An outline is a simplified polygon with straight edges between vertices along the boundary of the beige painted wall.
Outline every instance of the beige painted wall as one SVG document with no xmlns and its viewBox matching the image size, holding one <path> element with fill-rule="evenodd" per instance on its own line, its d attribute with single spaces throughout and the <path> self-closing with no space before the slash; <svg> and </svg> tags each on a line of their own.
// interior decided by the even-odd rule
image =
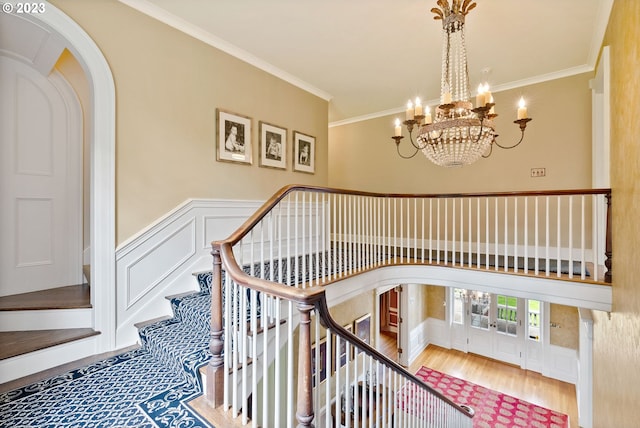
<svg viewBox="0 0 640 428">
<path fill-rule="evenodd" d="M 428 291 L 427 287 L 421 284 L 407 284 L 403 286 L 408 294 L 408 299 L 409 307 L 401 311 L 404 313 L 403 318 L 408 321 L 408 331 L 410 332 L 428 318 Z"/>
<path fill-rule="evenodd" d="M 556 304 L 550 304 L 550 314 L 548 320 L 549 323 L 556 325 L 556 327 L 551 326 L 550 331 L 550 343 L 554 345 L 577 350 L 579 343 L 579 320 L 578 309 L 575 307 Z"/>
<path fill-rule="evenodd" d="M 70 16 L 91 36 L 105 56 L 113 74 L 116 90 L 116 242 L 120 243 L 189 198 L 220 198 L 266 200 L 280 187 L 292 183 L 327 185 L 328 102 L 243 62 L 132 9 L 115 0 L 53 0 L 53 4 Z M 292 130 L 296 130 L 316 137 L 316 174 L 293 173 L 290 159 L 288 171 L 258 168 L 258 124 L 260 120 L 287 128 L 289 143 L 292 138 Z M 215 162 L 216 131 L 216 107 L 251 117 L 253 121 L 254 166 Z"/>
<path fill-rule="evenodd" d="M 431 285 L 426 286 L 427 292 L 427 315 L 428 317 L 444 321 L 446 318 L 446 308 L 443 303 L 446 302 L 446 287 Z"/>
<path fill-rule="evenodd" d="M 528 99 L 529 113 L 533 120 L 528 126 L 524 142 L 517 148 L 510 150 L 495 149 L 491 157 L 466 167 L 450 169 L 435 166 L 419 152 L 414 159 L 405 160 L 398 157 L 392 139 L 394 115 L 330 128 L 329 133 L 329 186 L 381 192 L 416 193 L 437 193 L 483 191 L 543 190 L 582 188 L 591 188 L 591 94 L 588 83 L 592 75 L 588 73 L 494 94 L 498 115 L 496 122 L 500 142 L 504 145 L 515 143 L 519 137 L 519 128 L 514 123 L 517 105 L 521 94 Z M 542 178 L 530 178 L 530 168 L 545 167 L 548 175 Z M 409 144 L 406 137 L 403 144 Z"/>
<path fill-rule="evenodd" d="M 594 427 L 638 427 L 638 404 L 640 398 L 640 288 L 638 281 L 640 270 L 637 258 L 640 250 L 640 225 L 637 220 L 637 214 L 640 210 L 640 122 L 637 118 L 640 114 L 640 77 L 640 3 L 636 0 L 615 0 L 604 43 L 611 48 L 611 162 L 613 234 L 613 311 L 609 320 L 605 313 L 595 312 L 594 335 L 594 397 L 593 401 Z"/>
</svg>

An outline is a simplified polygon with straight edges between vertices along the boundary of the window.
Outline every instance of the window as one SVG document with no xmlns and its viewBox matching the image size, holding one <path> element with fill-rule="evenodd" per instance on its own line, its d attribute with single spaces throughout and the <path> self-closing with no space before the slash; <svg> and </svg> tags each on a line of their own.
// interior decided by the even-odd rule
<svg viewBox="0 0 640 428">
<path fill-rule="evenodd" d="M 461 289 L 455 288 L 453 292 L 453 323 L 462 325 L 464 322 L 464 302 L 466 294 L 465 290 Z"/>
<path fill-rule="evenodd" d="M 489 318 L 490 298 L 490 294 L 488 293 L 474 291 L 471 294 L 471 327 L 485 330 L 489 330 Z"/>
<path fill-rule="evenodd" d="M 541 302 L 537 300 L 528 300 L 527 309 L 528 314 L 527 335 L 528 340 L 540 342 L 541 336 L 541 327 L 540 329 L 541 321 Z"/>
<path fill-rule="evenodd" d="M 517 325 L 518 321 L 517 306 L 517 298 L 503 295 L 497 295 L 497 304 L 496 308 L 497 312 L 496 317 L 496 324 L 497 332 L 503 334 L 511 336 L 517 336 Z"/>
</svg>

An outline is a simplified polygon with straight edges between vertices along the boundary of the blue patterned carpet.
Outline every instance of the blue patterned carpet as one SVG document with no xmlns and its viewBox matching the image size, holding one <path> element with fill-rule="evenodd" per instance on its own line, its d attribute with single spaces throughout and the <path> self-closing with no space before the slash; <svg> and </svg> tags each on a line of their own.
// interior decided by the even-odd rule
<svg viewBox="0 0 640 428">
<path fill-rule="evenodd" d="M 63 374 L 16 390 L 0 394 L 0 427 L 137 427 L 212 427 L 184 403 L 202 394 L 202 383 L 197 369 L 209 360 L 210 293 L 211 273 L 197 275 L 201 291 L 188 296 L 173 299 L 171 303 L 174 311 L 174 318 L 146 326 L 140 330 L 141 348 Z"/>
</svg>

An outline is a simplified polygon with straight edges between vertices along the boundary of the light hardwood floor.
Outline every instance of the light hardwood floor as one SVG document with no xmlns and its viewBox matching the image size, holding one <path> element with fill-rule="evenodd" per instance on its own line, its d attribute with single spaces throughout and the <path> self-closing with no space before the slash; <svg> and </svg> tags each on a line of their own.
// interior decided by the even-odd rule
<svg viewBox="0 0 640 428">
<path fill-rule="evenodd" d="M 410 373 L 416 373 L 423 365 L 439 371 L 521 399 L 537 405 L 567 414 L 570 422 L 570 428 L 578 428 L 578 415 L 575 386 L 571 384 L 545 377 L 538 373 L 522 369 L 518 367 L 473 354 L 467 354 L 454 350 L 448 350 L 431 344 L 423 351 L 409 367 Z M 381 334 L 381 342 L 378 347 L 381 352 L 394 359 L 395 337 L 385 334 Z"/>
</svg>

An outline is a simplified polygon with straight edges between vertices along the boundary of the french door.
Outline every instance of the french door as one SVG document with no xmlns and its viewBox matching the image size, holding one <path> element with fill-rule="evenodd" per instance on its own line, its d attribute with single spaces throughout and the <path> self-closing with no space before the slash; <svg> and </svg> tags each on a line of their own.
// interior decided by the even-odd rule
<svg viewBox="0 0 640 428">
<path fill-rule="evenodd" d="M 542 312 L 540 302 L 505 295 L 459 289 L 452 289 L 450 294 L 452 303 L 452 347 L 466 352 L 470 352 L 526 368 L 528 360 L 535 360 L 539 356 L 540 340 L 540 330 Z M 528 354 L 535 358 L 527 359 Z"/>
</svg>

